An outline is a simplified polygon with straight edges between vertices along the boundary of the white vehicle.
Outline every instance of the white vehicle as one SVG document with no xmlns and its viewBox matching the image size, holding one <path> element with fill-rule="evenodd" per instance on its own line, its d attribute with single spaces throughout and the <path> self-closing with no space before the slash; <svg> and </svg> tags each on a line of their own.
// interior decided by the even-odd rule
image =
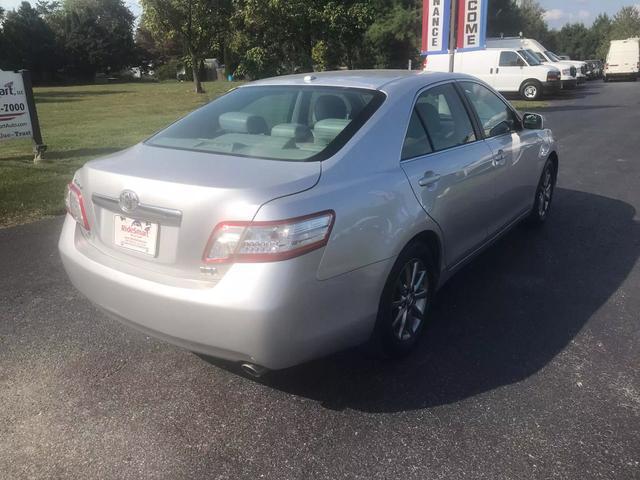
<svg viewBox="0 0 640 480">
<path fill-rule="evenodd" d="M 561 73 L 556 68 L 541 64 L 537 59 L 526 51 L 506 48 L 499 48 L 455 53 L 454 72 L 470 74 L 481 79 L 497 90 L 504 93 L 518 93 L 527 100 L 538 100 L 543 94 L 559 90 L 561 86 Z M 429 56 L 426 63 L 425 71 L 449 72 L 450 56 L 446 54 Z"/>
<path fill-rule="evenodd" d="M 604 72 L 604 81 L 606 82 L 615 77 L 623 77 L 630 78 L 635 81 L 638 77 L 640 69 L 640 39 L 636 38 L 632 38 L 625 40 L 619 40 L 611 41 L 610 48 L 607 57 Z"/>
<path fill-rule="evenodd" d="M 562 71 L 570 70 L 570 75 L 562 75 L 563 88 L 570 88 L 579 83 L 583 83 L 587 80 L 586 73 L 586 62 L 567 60 L 562 60 L 552 52 L 548 50 L 536 40 L 532 39 L 516 37 L 505 37 L 503 38 L 491 38 L 487 39 L 487 46 L 496 48 L 501 47 L 505 47 L 529 50 L 535 54 L 542 63 L 548 64 L 554 66 Z"/>
</svg>

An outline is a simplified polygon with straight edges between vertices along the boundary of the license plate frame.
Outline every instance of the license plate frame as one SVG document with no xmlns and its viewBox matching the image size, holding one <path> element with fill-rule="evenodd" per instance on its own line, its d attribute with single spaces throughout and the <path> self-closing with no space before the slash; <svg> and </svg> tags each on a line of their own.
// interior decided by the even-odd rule
<svg viewBox="0 0 640 480">
<path fill-rule="evenodd" d="M 136 252 L 151 257 L 157 257 L 158 243 L 160 224 L 132 218 L 121 214 L 114 214 L 114 244 L 119 247 L 128 251 Z"/>
</svg>

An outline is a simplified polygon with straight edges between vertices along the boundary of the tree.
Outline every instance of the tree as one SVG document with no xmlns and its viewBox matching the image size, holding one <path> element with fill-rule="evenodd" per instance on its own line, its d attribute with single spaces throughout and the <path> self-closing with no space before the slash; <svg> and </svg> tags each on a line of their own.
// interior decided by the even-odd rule
<svg viewBox="0 0 640 480">
<path fill-rule="evenodd" d="M 57 66 L 57 60 L 55 52 L 55 37 L 53 31 L 41 17 L 36 9 L 32 8 L 28 2 L 23 2 L 16 10 L 7 12 L 2 23 L 2 47 L 0 53 L 0 68 L 9 70 L 26 69 L 30 70 L 35 81 L 50 79 Z"/>
<path fill-rule="evenodd" d="M 572 59 L 585 60 L 595 58 L 597 49 L 599 44 L 592 30 L 588 28 L 582 23 L 565 24 L 556 36 L 557 46 L 557 50 L 563 54 L 569 55 Z"/>
<path fill-rule="evenodd" d="M 182 44 L 192 69 L 194 82 L 194 90 L 198 93 L 203 93 L 200 74 L 200 66 L 205 56 L 215 48 L 227 26 L 230 3 L 225 0 L 141 0 L 144 13 L 142 18 L 144 26 L 157 39 L 162 38 L 179 40 Z"/>
<path fill-rule="evenodd" d="M 46 17 L 56 32 L 60 48 L 64 53 L 66 71 L 76 77 L 89 80 L 94 78 L 96 72 L 118 71 L 136 62 L 133 32 L 134 16 L 122 0 L 65 0 L 61 8 L 54 10 Z"/>
<path fill-rule="evenodd" d="M 610 40 L 623 40 L 629 38 L 640 36 L 640 13 L 636 7 L 628 6 L 623 8 L 615 15 L 611 25 L 610 36 Z"/>
<path fill-rule="evenodd" d="M 422 5 L 412 1 L 397 1 L 384 2 L 378 6 L 376 13 L 376 19 L 367 31 L 366 38 L 372 57 L 372 66 L 379 68 L 406 68 L 409 59 L 419 64 L 419 49 L 421 30 Z"/>
<path fill-rule="evenodd" d="M 596 45 L 594 56 L 594 58 L 601 59 L 605 59 L 608 52 L 610 35 L 611 35 L 611 18 L 606 14 L 599 14 L 593 22 L 591 29 L 591 34 Z"/>
</svg>

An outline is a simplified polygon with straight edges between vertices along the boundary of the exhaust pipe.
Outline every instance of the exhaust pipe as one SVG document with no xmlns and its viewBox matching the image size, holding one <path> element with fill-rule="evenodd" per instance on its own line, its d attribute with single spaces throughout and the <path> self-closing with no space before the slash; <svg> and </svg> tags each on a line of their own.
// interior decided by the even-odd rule
<svg viewBox="0 0 640 480">
<path fill-rule="evenodd" d="M 241 363 L 240 367 L 243 372 L 248 375 L 254 378 L 259 378 L 263 376 L 268 370 L 267 368 L 257 365 L 249 363 Z"/>
</svg>

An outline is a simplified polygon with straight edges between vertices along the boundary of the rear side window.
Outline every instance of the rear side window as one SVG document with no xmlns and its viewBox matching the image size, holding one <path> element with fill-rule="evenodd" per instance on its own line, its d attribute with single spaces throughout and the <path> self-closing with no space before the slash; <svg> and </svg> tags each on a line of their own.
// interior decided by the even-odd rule
<svg viewBox="0 0 640 480">
<path fill-rule="evenodd" d="M 520 66 L 521 63 L 523 63 L 520 58 L 515 52 L 509 51 L 503 51 L 500 55 L 499 66 L 504 67 L 513 67 Z"/>
<path fill-rule="evenodd" d="M 433 151 L 438 151 L 476 141 L 475 133 L 466 110 L 453 84 L 446 84 L 431 88 L 419 96 L 415 106 L 415 111 L 425 128 Z"/>
<path fill-rule="evenodd" d="M 477 114 L 486 137 L 492 137 L 508 133 L 515 130 L 518 122 L 512 110 L 500 98 L 487 88 L 480 84 L 469 82 L 460 82 L 462 88 Z"/>
<path fill-rule="evenodd" d="M 425 129 L 415 109 L 413 110 L 402 150 L 402 160 L 404 160 L 425 155 L 433 151 Z"/>
</svg>

